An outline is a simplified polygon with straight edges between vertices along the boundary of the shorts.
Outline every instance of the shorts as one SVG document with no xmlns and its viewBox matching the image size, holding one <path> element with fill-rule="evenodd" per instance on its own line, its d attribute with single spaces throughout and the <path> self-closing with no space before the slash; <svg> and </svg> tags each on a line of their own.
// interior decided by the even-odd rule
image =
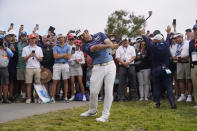
<svg viewBox="0 0 197 131">
<path fill-rule="evenodd" d="M 34 79 L 34 82 L 37 84 L 41 83 L 40 82 L 40 75 L 41 69 L 39 68 L 26 68 L 25 83 L 30 84 L 33 82 L 33 79 Z"/>
<path fill-rule="evenodd" d="M 17 69 L 17 80 L 25 80 L 26 69 L 24 68 L 21 68 Z"/>
<path fill-rule="evenodd" d="M 54 64 L 53 69 L 53 78 L 51 79 L 56 80 L 60 80 L 62 74 L 62 79 L 65 80 L 69 79 L 70 75 L 69 74 L 69 65 L 67 64 L 60 64 L 56 63 L 58 64 Z"/>
<path fill-rule="evenodd" d="M 70 67 L 70 76 L 82 76 L 83 74 L 81 66 L 76 68 L 74 67 Z"/>
<path fill-rule="evenodd" d="M 7 67 L 5 68 L 0 68 L 0 86 L 4 85 L 8 85 L 9 83 L 9 77 L 8 68 Z"/>
<path fill-rule="evenodd" d="M 177 63 L 177 79 L 191 79 L 191 72 L 190 67 L 190 63 Z"/>
</svg>

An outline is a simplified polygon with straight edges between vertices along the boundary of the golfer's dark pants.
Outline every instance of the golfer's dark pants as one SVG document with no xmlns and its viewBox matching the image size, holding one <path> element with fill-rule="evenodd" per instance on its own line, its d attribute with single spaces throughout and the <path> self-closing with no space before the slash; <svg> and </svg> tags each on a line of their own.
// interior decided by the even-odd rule
<svg viewBox="0 0 197 131">
<path fill-rule="evenodd" d="M 152 71 L 152 76 L 153 88 L 153 92 L 154 102 L 155 100 L 156 104 L 160 104 L 161 91 L 163 87 L 167 92 L 168 94 L 168 98 L 171 105 L 175 104 L 174 103 L 174 98 L 172 88 L 172 78 L 171 78 L 172 76 L 171 75 L 167 75 L 165 71 L 160 68 L 162 67 L 156 67 L 158 68 L 153 68 Z"/>
<path fill-rule="evenodd" d="M 130 65 L 130 66 L 131 67 L 127 68 L 121 65 L 119 65 L 119 81 L 118 96 L 118 100 L 125 100 L 126 89 L 127 85 L 127 81 L 128 79 L 128 83 L 130 88 L 129 96 L 130 94 L 129 98 L 132 95 L 136 98 L 138 97 L 136 82 L 136 74 L 135 67 L 134 65 Z M 132 92 L 133 94 L 131 94 L 131 89 L 131 87 L 133 91 Z"/>
</svg>

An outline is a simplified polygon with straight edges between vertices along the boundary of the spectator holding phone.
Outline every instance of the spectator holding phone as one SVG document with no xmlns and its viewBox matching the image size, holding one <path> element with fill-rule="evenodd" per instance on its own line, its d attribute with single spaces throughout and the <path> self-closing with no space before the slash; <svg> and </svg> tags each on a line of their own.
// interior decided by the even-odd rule
<svg viewBox="0 0 197 131">
<path fill-rule="evenodd" d="M 4 45 L 4 41 L 1 35 L 0 40 L 0 62 L 1 60 L 0 65 L 0 103 L 11 103 L 7 98 L 8 94 L 8 90 L 9 78 L 8 68 L 9 58 L 13 57 L 13 54 L 11 50 Z M 2 89 L 3 91 L 3 99 L 2 96 Z"/>
<path fill-rule="evenodd" d="M 75 99 L 74 92 L 74 85 L 76 85 L 75 82 L 75 77 L 77 77 L 79 86 L 83 95 L 83 99 L 81 100 L 86 101 L 84 86 L 82 80 L 82 78 L 83 74 L 81 64 L 85 64 L 85 60 L 84 55 L 80 48 L 82 44 L 80 40 L 75 40 L 75 42 L 76 48 L 72 47 L 72 51 L 73 53 L 70 60 L 70 68 L 71 84 L 71 98 L 68 100 L 73 101 Z"/>
<path fill-rule="evenodd" d="M 40 70 L 41 72 L 40 65 L 41 60 L 42 62 L 43 57 L 43 53 L 41 48 L 36 45 L 37 37 L 35 34 L 30 34 L 29 37 L 29 45 L 23 48 L 22 55 L 23 59 L 26 63 L 26 72 L 25 81 L 27 85 L 27 97 L 26 102 L 27 104 L 31 103 L 31 90 L 33 80 L 34 78 L 35 83 L 38 84 L 40 83 Z M 34 102 L 38 101 L 35 98 Z"/>
<path fill-rule="evenodd" d="M 177 61 L 177 79 L 179 80 L 179 84 L 181 95 L 178 99 L 177 101 L 179 102 L 185 100 L 188 102 L 191 102 L 192 100 L 192 89 L 191 74 L 189 60 L 189 43 L 188 41 L 183 39 L 183 35 L 179 33 L 178 33 L 174 35 L 174 37 L 176 40 L 177 46 L 175 55 L 174 59 L 178 60 Z M 187 91 L 188 95 L 187 100 L 185 96 L 186 89 L 187 86 Z M 187 83 L 187 85 L 185 88 L 185 86 Z M 186 82 L 186 84 L 185 84 L 185 80 Z"/>
</svg>

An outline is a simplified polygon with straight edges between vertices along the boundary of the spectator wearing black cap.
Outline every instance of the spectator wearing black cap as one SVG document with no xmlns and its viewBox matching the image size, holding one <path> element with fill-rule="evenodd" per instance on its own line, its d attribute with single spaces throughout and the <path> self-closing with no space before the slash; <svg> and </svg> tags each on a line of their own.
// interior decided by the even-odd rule
<svg viewBox="0 0 197 131">
<path fill-rule="evenodd" d="M 119 81 L 118 96 L 118 100 L 121 101 L 125 100 L 126 99 L 125 96 L 126 93 L 125 93 L 127 85 L 127 80 L 128 78 L 128 82 L 130 89 L 133 88 L 134 92 L 133 92 L 134 94 L 131 94 L 131 90 L 130 90 L 129 94 L 130 96 L 128 97 L 132 97 L 132 95 L 136 99 L 138 98 L 138 94 L 136 84 L 136 73 L 134 63 L 134 59 L 136 58 L 136 54 L 135 49 L 134 47 L 129 45 L 128 37 L 127 36 L 123 36 L 121 41 L 122 45 L 116 50 L 116 58 L 119 63 Z"/>
<path fill-rule="evenodd" d="M 193 107 L 197 108 L 197 25 L 196 23 L 193 27 L 194 37 L 195 38 L 191 40 L 189 44 L 189 52 L 191 64 L 191 75 L 193 86 L 193 91 L 195 103 L 195 106 Z"/>
</svg>

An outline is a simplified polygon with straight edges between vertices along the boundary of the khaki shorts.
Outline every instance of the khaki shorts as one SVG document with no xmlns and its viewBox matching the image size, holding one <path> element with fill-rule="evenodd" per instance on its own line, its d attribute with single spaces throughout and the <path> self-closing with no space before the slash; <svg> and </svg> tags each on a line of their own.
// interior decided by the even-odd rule
<svg viewBox="0 0 197 131">
<path fill-rule="evenodd" d="M 53 78 L 51 79 L 56 80 L 60 80 L 62 74 L 62 79 L 65 80 L 69 79 L 70 78 L 69 71 L 69 65 L 67 64 L 54 64 L 53 69 Z"/>
<path fill-rule="evenodd" d="M 21 69 L 17 69 L 17 80 L 25 80 L 26 69 L 24 68 L 19 68 Z"/>
<path fill-rule="evenodd" d="M 190 63 L 177 63 L 177 79 L 191 79 L 191 72 L 190 67 Z"/>
<path fill-rule="evenodd" d="M 34 82 L 38 84 L 40 83 L 40 75 L 41 69 L 39 68 L 26 68 L 25 82 L 28 84 L 31 84 L 33 80 L 34 77 Z"/>
</svg>

